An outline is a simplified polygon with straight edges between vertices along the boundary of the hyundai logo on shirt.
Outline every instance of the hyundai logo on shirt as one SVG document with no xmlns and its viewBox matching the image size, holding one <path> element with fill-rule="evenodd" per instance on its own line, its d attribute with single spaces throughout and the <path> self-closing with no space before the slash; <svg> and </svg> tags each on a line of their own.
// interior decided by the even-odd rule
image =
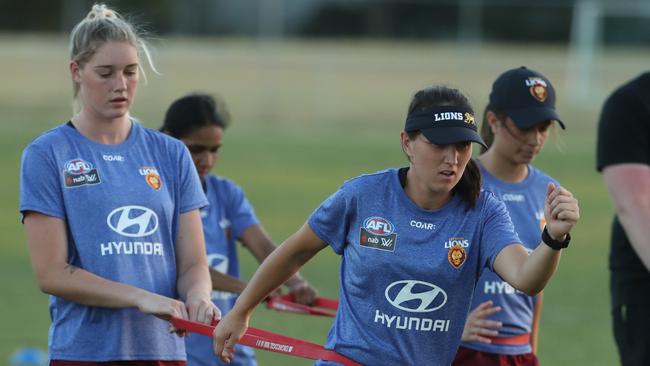
<svg viewBox="0 0 650 366">
<path fill-rule="evenodd" d="M 374 319 L 374 324 L 379 324 L 387 328 L 391 328 L 403 330 L 407 330 L 431 332 L 449 332 L 450 319 L 434 319 L 427 317 L 422 317 L 406 315 L 403 312 L 414 313 L 419 313 L 432 312 L 441 308 L 447 303 L 447 294 L 443 289 L 433 284 L 427 282 L 415 280 L 400 280 L 392 283 L 385 289 L 385 296 L 388 302 L 394 307 L 402 312 L 388 313 L 378 309 L 375 310 Z"/>
<path fill-rule="evenodd" d="M 399 309 L 410 312 L 429 312 L 437 310 L 444 306 L 447 300 L 447 296 L 444 290 L 437 286 L 427 282 L 415 280 L 403 280 L 394 282 L 387 287 L 385 291 L 385 296 L 390 304 Z"/>
<path fill-rule="evenodd" d="M 112 230 L 121 235 L 129 237 L 144 237 L 152 234 L 158 229 L 158 218 L 155 212 L 147 207 L 131 205 L 129 206 L 124 206 L 113 210 L 107 217 L 107 224 Z"/>
<path fill-rule="evenodd" d="M 158 228 L 158 217 L 154 211 L 142 206 L 130 205 L 117 208 L 110 212 L 107 218 L 107 224 L 113 231 L 122 236 L 133 238 L 139 238 L 148 236 L 154 234 Z M 102 243 L 101 242 L 99 247 L 101 256 L 124 255 L 145 255 L 164 256 L 164 250 L 163 245 L 159 242 L 137 239 L 133 241 L 112 239 Z"/>
</svg>

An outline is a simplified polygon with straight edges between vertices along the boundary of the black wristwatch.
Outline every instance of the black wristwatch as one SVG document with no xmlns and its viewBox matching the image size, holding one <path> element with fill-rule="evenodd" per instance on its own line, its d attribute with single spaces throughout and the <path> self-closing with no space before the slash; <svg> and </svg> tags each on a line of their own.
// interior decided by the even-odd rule
<svg viewBox="0 0 650 366">
<path fill-rule="evenodd" d="M 568 247 L 571 237 L 569 233 L 566 234 L 566 238 L 562 241 L 559 241 L 552 238 L 549 234 L 545 225 L 541 237 L 543 242 L 547 245 L 554 250 L 560 250 Z"/>
</svg>

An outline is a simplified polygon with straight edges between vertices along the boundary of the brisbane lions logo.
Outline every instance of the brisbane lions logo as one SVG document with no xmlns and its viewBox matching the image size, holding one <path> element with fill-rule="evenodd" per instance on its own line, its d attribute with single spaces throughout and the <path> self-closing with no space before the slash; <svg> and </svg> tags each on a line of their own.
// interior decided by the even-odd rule
<svg viewBox="0 0 650 366">
<path fill-rule="evenodd" d="M 548 95 L 547 82 L 540 78 L 531 78 L 526 80 L 526 84 L 529 88 L 530 94 L 538 101 L 542 103 L 546 101 Z"/>
<path fill-rule="evenodd" d="M 448 252 L 448 260 L 451 265 L 455 268 L 459 268 L 465 262 L 466 258 L 466 252 L 462 245 L 452 245 Z"/>
</svg>

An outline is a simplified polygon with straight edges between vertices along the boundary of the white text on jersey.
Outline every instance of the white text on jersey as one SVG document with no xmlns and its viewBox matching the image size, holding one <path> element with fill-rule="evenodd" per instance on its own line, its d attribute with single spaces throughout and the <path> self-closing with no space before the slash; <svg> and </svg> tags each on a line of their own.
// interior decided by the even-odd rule
<svg viewBox="0 0 650 366">
<path fill-rule="evenodd" d="M 429 230 L 435 230 L 436 228 L 435 224 L 431 223 L 424 222 L 413 220 L 410 221 L 410 226 L 413 227 L 420 229 Z"/>
<path fill-rule="evenodd" d="M 154 255 L 163 256 L 163 247 L 161 243 L 154 242 L 126 241 L 113 241 L 100 244 L 101 252 L 101 256 L 112 255 Z"/>
</svg>

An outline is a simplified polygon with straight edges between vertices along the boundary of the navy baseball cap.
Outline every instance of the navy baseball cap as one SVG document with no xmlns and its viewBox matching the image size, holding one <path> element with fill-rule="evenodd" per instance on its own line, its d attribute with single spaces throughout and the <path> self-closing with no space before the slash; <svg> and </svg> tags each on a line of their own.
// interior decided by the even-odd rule
<svg viewBox="0 0 650 366">
<path fill-rule="evenodd" d="M 529 128 L 543 121 L 557 121 L 563 130 L 566 126 L 560 119 L 555 109 L 556 96 L 555 91 L 550 81 L 541 74 L 522 65 L 521 67 L 509 70 L 503 73 L 494 81 L 489 99 L 489 110 L 503 112 L 513 120 L 517 127 L 524 129 Z"/>
<path fill-rule="evenodd" d="M 458 107 L 452 106 L 435 106 L 416 111 L 408 115 L 406 121 L 404 131 L 409 132 L 420 131 L 432 144 L 443 145 L 469 141 L 478 143 L 487 148 L 487 146 L 477 131 L 477 125 L 472 111 Z"/>
</svg>

